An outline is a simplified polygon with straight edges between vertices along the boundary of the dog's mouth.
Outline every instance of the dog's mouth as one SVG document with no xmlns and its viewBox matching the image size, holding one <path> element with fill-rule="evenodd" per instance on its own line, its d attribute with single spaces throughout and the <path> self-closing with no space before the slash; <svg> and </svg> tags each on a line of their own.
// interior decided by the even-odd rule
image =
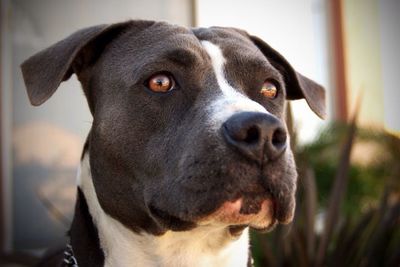
<svg viewBox="0 0 400 267">
<path fill-rule="evenodd" d="M 152 218 L 165 230 L 182 231 L 189 230 L 197 226 L 212 225 L 231 227 L 233 229 L 248 227 L 261 231 L 271 231 L 278 223 L 287 224 L 292 221 L 295 207 L 295 193 L 296 189 L 295 182 L 296 178 L 295 173 L 288 172 L 278 164 L 270 164 L 266 170 L 260 170 L 244 164 L 240 165 L 236 164 L 227 168 L 225 175 L 218 174 L 214 183 L 205 184 L 197 181 L 201 179 L 192 178 L 191 183 L 185 183 L 168 186 L 169 190 L 158 187 L 157 193 L 147 196 L 147 206 Z M 204 175 L 199 177 L 203 179 Z"/>
<path fill-rule="evenodd" d="M 164 228 L 175 231 L 186 231 L 198 226 L 212 225 L 225 226 L 229 227 L 230 231 L 234 232 L 245 227 L 249 227 L 257 231 L 266 232 L 272 231 L 278 223 L 287 224 L 291 222 L 294 210 L 288 210 L 282 211 L 278 202 L 270 195 L 251 195 L 246 194 L 232 200 L 225 201 L 215 209 L 206 215 L 201 215 L 194 218 L 187 219 L 182 216 L 177 216 L 151 205 L 150 210 L 152 215 Z"/>
<path fill-rule="evenodd" d="M 199 225 L 212 224 L 222 224 L 234 226 L 246 225 L 258 230 L 265 230 L 272 229 L 275 224 L 276 226 L 277 220 L 275 215 L 276 203 L 272 198 L 255 198 L 241 197 L 233 201 L 226 201 L 214 212 L 198 221 Z"/>
</svg>

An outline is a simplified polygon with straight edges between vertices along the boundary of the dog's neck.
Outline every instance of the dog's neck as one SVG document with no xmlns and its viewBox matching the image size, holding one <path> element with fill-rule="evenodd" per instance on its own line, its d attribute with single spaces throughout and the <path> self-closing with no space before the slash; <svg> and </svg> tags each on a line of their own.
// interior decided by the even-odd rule
<svg viewBox="0 0 400 267">
<path fill-rule="evenodd" d="M 226 226 L 200 226 L 190 231 L 182 232 L 168 231 L 160 237 L 144 233 L 138 234 L 133 232 L 116 220 L 104 212 L 100 205 L 93 185 L 89 163 L 89 157 L 87 153 L 82 160 L 78 178 L 79 187 L 83 194 L 78 194 L 78 201 L 73 225 L 71 231 L 71 241 L 79 263 L 83 261 L 84 257 L 92 257 L 88 260 L 96 260 L 96 264 L 85 264 L 85 266 L 99 266 L 99 261 L 103 262 L 106 267 L 116 266 L 120 267 L 131 266 L 205 266 L 216 266 L 220 267 L 237 266 L 247 266 L 249 257 L 248 250 L 249 242 L 247 228 L 238 238 L 233 238 Z M 74 237 L 83 233 L 82 227 L 88 230 L 90 234 L 84 236 L 86 245 L 76 242 L 77 238 L 81 240 L 83 236 Z M 91 255 L 83 255 L 80 249 L 89 250 Z M 88 211 L 89 218 L 85 218 L 84 212 L 85 206 Z M 90 215 L 94 225 L 90 225 Z"/>
</svg>

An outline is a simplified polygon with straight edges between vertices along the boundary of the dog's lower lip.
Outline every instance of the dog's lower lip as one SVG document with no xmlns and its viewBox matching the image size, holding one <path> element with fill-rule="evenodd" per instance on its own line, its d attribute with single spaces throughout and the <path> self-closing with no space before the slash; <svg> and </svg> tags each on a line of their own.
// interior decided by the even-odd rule
<svg viewBox="0 0 400 267">
<path fill-rule="evenodd" d="M 254 225 L 250 225 L 250 228 L 259 232 L 261 232 L 265 233 L 270 232 L 274 229 L 275 229 L 275 228 L 278 223 L 277 219 L 273 218 L 272 217 L 271 223 L 266 227 L 258 227 Z"/>
<path fill-rule="evenodd" d="M 264 198 L 255 198 L 245 199 L 245 196 L 240 197 L 240 198 L 223 202 L 219 207 L 219 208 L 212 213 L 202 218 L 198 221 L 200 224 L 210 224 L 214 223 L 219 224 L 227 224 L 231 226 L 235 226 L 246 225 L 251 227 L 264 229 L 265 228 L 269 228 L 271 224 L 275 221 L 273 208 L 273 204 L 270 198 L 262 197 Z"/>
</svg>

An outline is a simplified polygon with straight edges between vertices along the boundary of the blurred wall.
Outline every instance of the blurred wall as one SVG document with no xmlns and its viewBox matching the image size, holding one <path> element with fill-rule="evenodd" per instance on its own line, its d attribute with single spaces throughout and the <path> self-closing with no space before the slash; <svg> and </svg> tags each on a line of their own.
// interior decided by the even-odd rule
<svg viewBox="0 0 400 267">
<path fill-rule="evenodd" d="M 398 103 L 400 99 L 400 92 L 399 88 L 400 80 L 400 55 L 399 51 L 400 43 L 400 1 L 394 0 L 343 0 L 343 14 L 346 64 L 348 95 L 348 105 L 350 112 L 353 110 L 358 94 L 362 93 L 362 102 L 359 122 L 366 126 L 383 127 L 394 132 L 400 133 L 400 120 L 399 115 L 400 109 Z"/>
<path fill-rule="evenodd" d="M 400 83 L 400 7 L 400 1 L 396 0 L 380 0 L 378 8 L 380 20 L 379 27 L 380 25 L 380 32 L 381 46 L 380 46 L 382 57 L 381 61 L 382 63 L 382 71 L 383 87 L 384 91 L 383 95 L 384 115 L 384 124 L 387 129 L 396 133 L 400 136 L 400 108 L 399 104 L 400 98 L 400 91 L 399 87 Z"/>
</svg>

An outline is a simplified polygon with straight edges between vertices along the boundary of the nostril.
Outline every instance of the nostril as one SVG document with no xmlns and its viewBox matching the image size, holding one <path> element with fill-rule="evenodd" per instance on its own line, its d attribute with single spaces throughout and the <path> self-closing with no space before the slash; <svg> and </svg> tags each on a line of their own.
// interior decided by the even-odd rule
<svg viewBox="0 0 400 267">
<path fill-rule="evenodd" d="M 275 148 L 279 149 L 285 146 L 287 137 L 286 131 L 284 129 L 280 128 L 279 128 L 275 130 L 272 137 L 272 144 Z"/>
<path fill-rule="evenodd" d="M 259 163 L 266 159 L 270 160 L 274 160 L 279 157 L 286 148 L 286 140 L 287 142 L 286 130 L 279 119 L 270 114 L 254 112 L 242 112 L 234 115 L 224 122 L 221 128 L 223 137 L 230 147 L 240 152 L 244 156 Z"/>
<path fill-rule="evenodd" d="M 260 137 L 260 133 L 259 129 L 255 126 L 252 126 L 247 130 L 247 134 L 244 140 L 243 140 L 244 142 L 249 144 L 256 143 L 259 141 Z"/>
</svg>

